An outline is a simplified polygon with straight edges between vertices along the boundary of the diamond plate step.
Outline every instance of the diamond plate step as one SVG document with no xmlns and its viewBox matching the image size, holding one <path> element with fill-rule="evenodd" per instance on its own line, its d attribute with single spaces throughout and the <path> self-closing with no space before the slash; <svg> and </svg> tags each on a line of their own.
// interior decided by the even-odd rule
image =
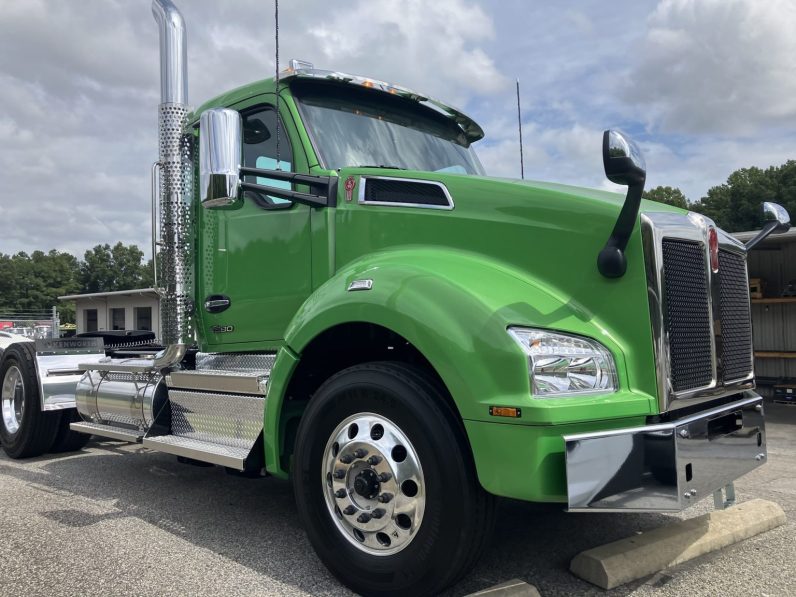
<svg viewBox="0 0 796 597">
<path fill-rule="evenodd" d="M 170 435 L 147 437 L 143 438 L 143 446 L 159 451 L 200 461 L 206 462 L 239 470 L 244 470 L 246 459 L 250 453 L 250 449 L 226 446 L 190 438 Z"/>
<path fill-rule="evenodd" d="M 256 373 L 231 370 L 186 370 L 184 371 L 172 371 L 166 378 L 166 382 L 169 388 L 215 392 L 254 394 L 264 394 L 267 388 L 268 372 L 260 372 Z"/>
<path fill-rule="evenodd" d="M 135 443 L 140 442 L 143 436 L 142 432 L 135 430 L 122 428 L 109 425 L 86 422 L 71 422 L 69 428 L 73 431 Z"/>
</svg>

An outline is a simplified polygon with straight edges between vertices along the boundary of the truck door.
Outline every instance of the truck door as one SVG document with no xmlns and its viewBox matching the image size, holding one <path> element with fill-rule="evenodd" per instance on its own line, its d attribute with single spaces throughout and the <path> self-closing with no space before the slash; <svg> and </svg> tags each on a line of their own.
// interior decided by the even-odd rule
<svg viewBox="0 0 796 597">
<path fill-rule="evenodd" d="M 277 341 L 283 338 L 288 323 L 311 291 L 310 207 L 253 191 L 245 191 L 243 206 L 236 210 L 201 210 L 201 219 L 197 276 L 197 307 L 205 350 L 245 349 L 231 344 Z M 240 108 L 244 126 L 243 161 L 245 166 L 274 169 L 279 165 L 285 171 L 307 172 L 306 159 L 289 116 L 283 111 L 284 126 L 279 130 L 279 155 L 277 159 L 277 117 L 272 103 L 263 103 L 262 96 L 256 105 Z M 291 183 L 247 176 L 250 181 L 289 189 Z"/>
</svg>

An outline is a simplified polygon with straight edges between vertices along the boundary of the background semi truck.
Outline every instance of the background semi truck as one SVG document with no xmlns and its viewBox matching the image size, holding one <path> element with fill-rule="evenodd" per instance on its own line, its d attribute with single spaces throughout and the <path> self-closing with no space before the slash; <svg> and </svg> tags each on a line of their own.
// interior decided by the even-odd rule
<svg viewBox="0 0 796 597">
<path fill-rule="evenodd" d="M 789 215 L 777 204 L 765 204 L 767 223 L 759 236 L 743 246 L 701 215 L 640 199 L 647 172 L 636 144 L 619 131 L 605 131 L 602 154 L 608 178 L 629 188 L 626 196 L 563 185 L 486 177 L 472 146 L 484 133 L 472 119 L 446 104 L 397 85 L 294 63 L 280 76 L 229 91 L 191 111 L 186 88 L 186 29 L 180 13 L 169 0 L 153 0 L 153 11 L 160 29 L 161 85 L 159 157 L 153 168 L 153 250 L 161 299 L 162 345 L 116 346 L 114 338 L 82 337 L 11 344 L 0 360 L 1 443 L 12 459 L 81 448 L 92 435 L 132 442 L 194 462 L 211 463 L 248 476 L 291 477 L 302 522 L 319 557 L 341 581 L 362 594 L 434 594 L 469 571 L 489 537 L 496 496 L 562 504 L 572 511 L 678 511 L 728 485 L 766 460 L 763 402 L 754 389 L 746 252 L 768 234 L 789 228 Z"/>
</svg>

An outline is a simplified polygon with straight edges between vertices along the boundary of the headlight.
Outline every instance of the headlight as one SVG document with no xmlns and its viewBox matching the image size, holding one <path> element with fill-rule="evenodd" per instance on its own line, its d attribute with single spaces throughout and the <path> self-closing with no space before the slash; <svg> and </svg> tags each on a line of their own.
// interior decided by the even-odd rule
<svg viewBox="0 0 796 597">
<path fill-rule="evenodd" d="M 617 380 L 615 364 L 609 351 L 597 341 L 583 337 L 543 330 L 517 327 L 511 327 L 507 331 L 518 343 L 529 357 L 529 369 L 531 385 L 533 395 L 541 398 L 612 392 L 617 389 Z"/>
</svg>

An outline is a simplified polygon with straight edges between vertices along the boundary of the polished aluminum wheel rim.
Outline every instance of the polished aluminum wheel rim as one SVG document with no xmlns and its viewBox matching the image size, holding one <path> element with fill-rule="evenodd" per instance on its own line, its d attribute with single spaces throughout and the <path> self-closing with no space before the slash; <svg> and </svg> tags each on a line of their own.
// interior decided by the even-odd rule
<svg viewBox="0 0 796 597">
<path fill-rule="evenodd" d="M 21 372 L 17 366 L 11 366 L 6 372 L 0 392 L 0 402 L 2 410 L 2 418 L 4 426 L 9 433 L 13 434 L 17 432 L 21 424 L 24 411 L 24 385 Z"/>
<path fill-rule="evenodd" d="M 327 508 L 336 526 L 350 543 L 366 553 L 377 555 L 391 555 L 405 548 L 417 534 L 423 519 L 426 493 L 423 473 L 416 451 L 400 428 L 385 417 L 370 413 L 361 413 L 349 417 L 339 424 L 331 435 L 325 447 L 322 480 Z"/>
</svg>

